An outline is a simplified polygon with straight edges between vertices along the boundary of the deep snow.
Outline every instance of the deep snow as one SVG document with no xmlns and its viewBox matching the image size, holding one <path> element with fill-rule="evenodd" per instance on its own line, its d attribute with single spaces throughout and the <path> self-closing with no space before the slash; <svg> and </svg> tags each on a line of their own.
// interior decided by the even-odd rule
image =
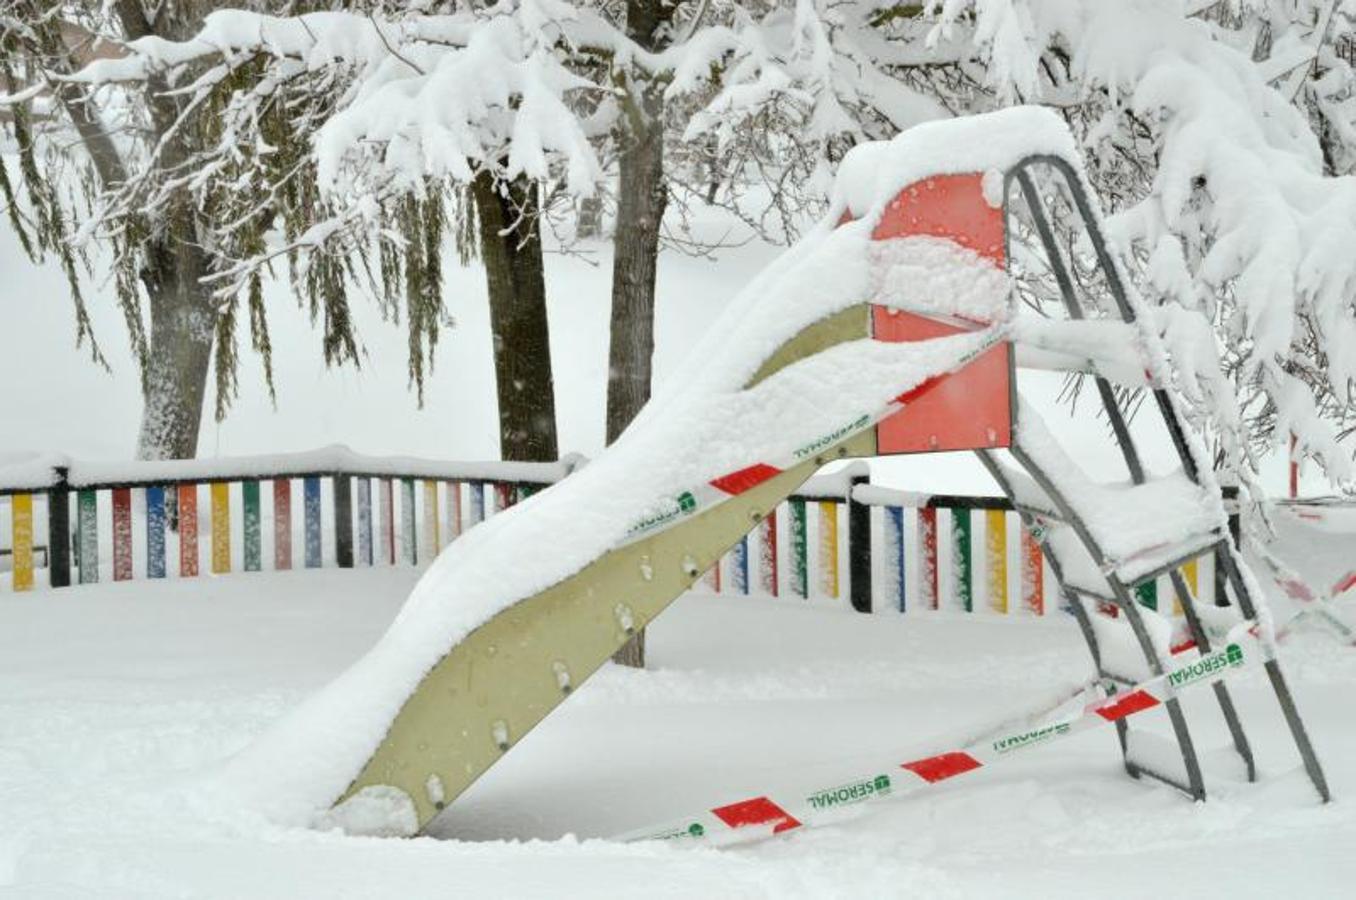
<svg viewBox="0 0 1356 900">
<path fill-rule="evenodd" d="M 1046 698 L 1089 674 L 1088 659 L 1071 619 L 848 612 L 842 603 L 688 595 L 650 629 L 651 670 L 604 669 L 455 804 L 435 828 L 437 838 L 384 840 L 277 827 L 234 809 L 201 788 L 220 763 L 365 650 L 387 625 L 418 574 L 404 568 L 234 575 L 191 582 L 123 583 L 0 598 L 0 895 L 25 898 L 298 897 L 721 897 L 1087 896 L 1342 896 L 1356 874 L 1356 816 L 1348 800 L 1356 790 L 1356 726 L 1350 715 L 1356 656 L 1310 634 L 1287 646 L 1289 668 L 1339 801 L 1318 807 L 1259 679 L 1250 673 L 1234 688 L 1268 780 L 1255 787 L 1216 777 L 1210 802 L 1196 807 L 1172 791 L 1124 776 L 1110 727 L 1051 746 L 842 823 L 778 841 L 724 851 L 667 845 L 620 845 L 596 839 L 787 782 L 820 781 L 866 762 L 897 758 Z M 1200 746 L 1224 746 L 1224 728 L 1205 693 L 1187 701 Z"/>
</svg>

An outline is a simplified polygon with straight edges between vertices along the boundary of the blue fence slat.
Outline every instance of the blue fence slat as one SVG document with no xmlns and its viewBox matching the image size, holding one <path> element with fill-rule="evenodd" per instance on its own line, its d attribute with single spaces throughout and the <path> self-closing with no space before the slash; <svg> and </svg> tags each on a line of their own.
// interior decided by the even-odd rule
<svg viewBox="0 0 1356 900">
<path fill-rule="evenodd" d="M 906 609 L 906 581 L 904 519 L 903 508 L 895 506 L 884 508 L 885 516 L 887 557 L 894 571 L 894 585 L 896 592 L 898 610 L 903 613 Z"/>
<path fill-rule="evenodd" d="M 416 504 L 415 481 L 410 478 L 401 479 L 401 539 L 402 557 L 405 563 L 411 565 L 416 565 L 418 560 L 417 547 L 416 518 Z"/>
<path fill-rule="evenodd" d="M 305 567 L 310 568 L 322 567 L 321 501 L 320 492 L 320 481 L 318 477 L 303 478 L 304 507 Z"/>
<path fill-rule="evenodd" d="M 748 565 L 748 541 L 746 535 L 733 547 L 733 588 L 736 593 L 743 594 L 749 594 Z"/>
<path fill-rule="evenodd" d="M 373 523 L 371 493 L 371 478 L 357 478 L 358 509 L 358 561 L 360 565 L 373 566 Z"/>
<path fill-rule="evenodd" d="M 148 578 L 166 578 L 166 526 L 165 489 L 161 487 L 146 487 L 145 492 L 146 516 L 146 570 Z"/>
<path fill-rule="evenodd" d="M 483 521 L 485 512 L 485 504 L 484 500 L 485 484 L 478 482 L 470 482 L 468 487 L 471 503 L 471 524 L 475 525 Z"/>
</svg>

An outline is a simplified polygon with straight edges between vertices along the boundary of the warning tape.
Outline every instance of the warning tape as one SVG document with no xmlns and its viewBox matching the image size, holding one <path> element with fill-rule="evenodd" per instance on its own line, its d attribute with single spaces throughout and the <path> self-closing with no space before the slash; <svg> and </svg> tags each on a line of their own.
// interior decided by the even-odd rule
<svg viewBox="0 0 1356 900">
<path fill-rule="evenodd" d="M 762 795 L 715 807 L 693 816 L 618 836 L 619 841 L 680 840 L 722 845 L 757 840 L 842 818 L 837 811 L 883 799 L 903 797 L 962 774 L 993 765 L 1015 753 L 1120 720 L 1163 704 L 1183 690 L 1218 681 L 1239 671 L 1251 657 L 1263 655 L 1244 651 L 1244 643 L 1256 650 L 1258 631 L 1253 622 L 1243 622 L 1231 629 L 1226 646 L 1198 657 L 1134 687 L 1087 704 L 1074 716 L 1015 731 L 992 733 L 952 750 L 901 763 L 897 768 L 873 772 L 830 786 L 795 793 L 779 792 L 777 796 Z"/>
<path fill-rule="evenodd" d="M 1356 587 L 1356 570 L 1347 573 L 1336 581 L 1330 591 L 1330 599 L 1334 599 L 1348 591 Z"/>
<path fill-rule="evenodd" d="M 1337 598 L 1356 586 L 1356 571 L 1349 572 L 1334 583 L 1327 598 L 1320 597 L 1294 572 L 1264 546 L 1256 546 L 1255 553 L 1262 561 L 1274 583 L 1289 597 L 1303 606 L 1275 633 L 1278 641 L 1291 635 L 1300 623 L 1312 617 L 1322 622 L 1342 641 L 1356 647 L 1356 631 L 1339 616 L 1335 609 Z"/>
<path fill-rule="evenodd" d="M 888 418 L 933 389 L 947 376 L 955 373 L 1007 338 L 1007 326 L 996 326 L 974 334 L 980 339 L 973 348 L 963 354 L 950 366 L 895 397 L 876 411 L 853 417 L 831 432 L 814 439 L 783 457 L 770 461 L 761 461 L 715 478 L 661 501 L 632 524 L 620 546 L 624 546 L 663 530 L 699 511 L 705 511 L 766 481 Z"/>
</svg>

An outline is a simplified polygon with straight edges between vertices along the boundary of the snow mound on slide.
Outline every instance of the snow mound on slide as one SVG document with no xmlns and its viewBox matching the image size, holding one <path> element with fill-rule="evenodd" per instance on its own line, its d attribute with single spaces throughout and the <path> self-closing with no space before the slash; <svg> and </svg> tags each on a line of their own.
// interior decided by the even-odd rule
<svg viewBox="0 0 1356 900">
<path fill-rule="evenodd" d="M 569 576 L 622 540 L 633 523 L 667 497 L 754 462 L 786 455 L 821 435 L 832 433 L 957 362 L 986 338 L 982 332 L 909 345 L 855 340 L 789 367 L 748 390 L 741 389 L 768 356 L 805 326 L 868 299 L 886 303 L 922 302 L 932 312 L 950 296 L 967 311 L 1002 309 L 1008 294 L 1006 278 L 974 253 L 932 238 L 902 238 L 889 254 L 873 253 L 870 233 L 886 203 L 906 183 L 939 171 L 999 171 L 1030 152 L 1057 152 L 1077 164 L 1067 134 L 1054 113 L 1021 107 L 959 123 L 929 123 L 892 142 L 855 149 L 846 162 L 833 209 L 818 227 L 746 287 L 713 326 L 685 365 L 606 454 L 560 483 L 477 526 L 443 551 L 423 577 L 385 635 L 365 656 L 227 764 L 214 786 L 221 802 L 243 805 L 282 824 L 310 825 L 336 799 L 376 748 L 407 696 L 447 650 L 502 609 Z M 881 290 L 880 267 L 902 265 L 914 286 L 896 291 Z M 850 205 L 858 218 L 840 227 L 832 227 Z"/>
</svg>

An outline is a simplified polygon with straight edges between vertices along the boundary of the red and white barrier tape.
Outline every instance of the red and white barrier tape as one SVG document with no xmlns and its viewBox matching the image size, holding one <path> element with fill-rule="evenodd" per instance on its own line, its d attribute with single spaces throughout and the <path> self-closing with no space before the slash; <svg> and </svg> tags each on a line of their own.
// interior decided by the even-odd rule
<svg viewBox="0 0 1356 900">
<path fill-rule="evenodd" d="M 705 810 L 693 816 L 618 836 L 617 840 L 628 841 L 677 839 L 719 845 L 757 840 L 840 819 L 839 810 L 879 800 L 902 797 L 963 774 L 998 763 L 1014 753 L 1101 726 L 1156 707 L 1186 689 L 1218 681 L 1239 671 L 1250 658 L 1259 658 L 1256 627 L 1249 621 L 1232 628 L 1225 647 L 1176 667 L 1133 688 L 1090 703 L 1078 715 L 1018 731 L 992 734 L 956 749 L 908 761 L 885 771 L 875 771 L 831 786 L 796 792 L 757 796 Z"/>
<path fill-rule="evenodd" d="M 1301 622 L 1311 617 L 1320 621 L 1342 641 L 1356 647 L 1356 631 L 1339 616 L 1334 608 L 1336 599 L 1356 586 L 1356 571 L 1347 573 L 1335 582 L 1327 598 L 1320 597 L 1294 572 L 1264 546 L 1254 548 L 1273 581 L 1289 597 L 1303 607 L 1275 632 L 1278 641 L 1290 636 Z"/>
</svg>

